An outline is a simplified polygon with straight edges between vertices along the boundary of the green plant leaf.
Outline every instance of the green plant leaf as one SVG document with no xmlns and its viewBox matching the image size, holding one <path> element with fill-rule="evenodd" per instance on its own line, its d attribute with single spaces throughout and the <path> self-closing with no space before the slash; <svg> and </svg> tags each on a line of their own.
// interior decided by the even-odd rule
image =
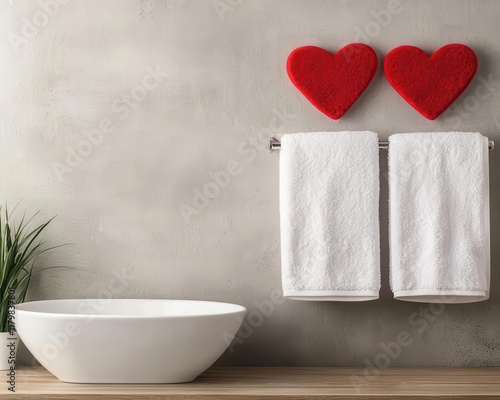
<svg viewBox="0 0 500 400">
<path fill-rule="evenodd" d="M 9 329 L 9 308 L 12 304 L 9 298 L 9 290 L 14 290 L 16 294 L 16 302 L 23 302 L 27 294 L 35 269 L 35 261 L 40 255 L 64 245 L 46 247 L 44 240 L 41 240 L 42 234 L 55 217 L 50 218 L 49 220 L 32 228 L 30 226 L 35 217 L 39 216 L 40 210 L 29 218 L 23 214 L 18 225 L 13 222 L 12 214 L 19 204 L 19 202 L 10 213 L 6 205 L 5 209 L 0 206 L 0 328 L 3 333 Z M 43 269 L 49 269 L 54 267 L 48 267 Z"/>
</svg>

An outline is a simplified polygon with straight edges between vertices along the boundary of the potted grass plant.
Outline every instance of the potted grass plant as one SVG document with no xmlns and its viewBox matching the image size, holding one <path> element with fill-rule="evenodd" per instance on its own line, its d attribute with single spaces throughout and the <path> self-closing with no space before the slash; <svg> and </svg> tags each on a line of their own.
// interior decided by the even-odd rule
<svg viewBox="0 0 500 400">
<path fill-rule="evenodd" d="M 32 227 L 33 221 L 39 212 L 27 219 L 25 214 L 17 225 L 12 219 L 12 214 L 0 207 L 0 331 L 0 370 L 10 369 L 15 363 L 18 339 L 15 327 L 15 304 L 24 302 L 32 276 L 35 262 L 40 255 L 58 246 L 47 247 L 42 238 L 42 234 L 54 217 L 43 223 Z"/>
</svg>

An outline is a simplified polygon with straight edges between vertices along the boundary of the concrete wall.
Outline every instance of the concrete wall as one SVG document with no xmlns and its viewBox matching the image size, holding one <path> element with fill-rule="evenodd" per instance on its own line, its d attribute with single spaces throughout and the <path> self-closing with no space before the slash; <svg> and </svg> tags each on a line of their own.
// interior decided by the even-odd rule
<svg viewBox="0 0 500 400">
<path fill-rule="evenodd" d="M 266 304 L 265 315 L 253 313 L 252 327 L 219 362 L 237 364 L 314 365 L 363 365 L 383 352 L 381 344 L 392 342 L 405 330 L 413 342 L 391 361 L 392 365 L 500 365 L 500 250 L 500 150 L 491 151 L 492 292 L 490 301 L 468 305 L 450 305 L 437 317 L 426 305 L 394 301 L 388 287 L 387 172 L 385 154 L 381 154 L 382 288 L 381 300 L 362 304 L 283 301 L 279 298 L 280 274 L 278 198 L 278 155 L 266 151 L 267 137 L 284 132 L 371 129 L 384 138 L 394 132 L 462 130 L 480 131 L 500 143 L 500 1 L 438 1 L 262 0 L 78 0 L 52 1 L 4 0 L 0 7 L 0 197 L 12 206 L 22 199 L 19 209 L 42 210 L 43 218 L 58 214 L 48 236 L 50 243 L 73 242 L 42 260 L 41 266 L 65 264 L 74 268 L 39 272 L 30 294 L 31 299 L 106 297 L 112 288 L 116 297 L 213 299 L 243 304 L 252 312 Z M 392 47 L 410 43 L 430 52 L 447 43 L 458 42 L 471 46 L 477 53 L 480 65 L 476 78 L 457 103 L 435 121 L 427 121 L 402 100 L 385 80 L 380 67 L 371 86 L 340 121 L 332 121 L 313 108 L 290 83 L 284 69 L 288 52 L 301 45 L 317 45 L 333 51 L 356 40 L 371 44 L 381 59 Z M 212 198 L 195 206 L 198 191 L 212 190 Z M 110 286 L 116 274 L 126 277 L 123 285 Z M 23 361 L 32 362 L 28 352 L 21 351 Z"/>
</svg>

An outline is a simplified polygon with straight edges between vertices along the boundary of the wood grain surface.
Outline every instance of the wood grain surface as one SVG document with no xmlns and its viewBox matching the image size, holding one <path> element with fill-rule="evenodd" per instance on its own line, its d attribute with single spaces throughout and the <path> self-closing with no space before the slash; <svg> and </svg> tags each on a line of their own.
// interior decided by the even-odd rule
<svg viewBox="0 0 500 400">
<path fill-rule="evenodd" d="M 438 399 L 500 399 L 500 368 L 393 368 L 382 371 L 375 379 L 363 381 L 363 368 L 307 368 L 285 367 L 218 367 L 209 370 L 192 383 L 167 385 L 75 384 L 61 382 L 42 367 L 20 367 L 16 372 L 16 395 L 3 389 L 0 395 L 2 399 L 11 396 L 18 399 L 64 399 L 68 400 L 109 399 L 119 400 L 144 399 L 152 400 L 167 399 L 208 399 L 212 400 L 219 399 L 231 400 L 244 399 L 355 399 L 374 400 L 413 399 L 417 400 Z M 353 376 L 359 377 L 356 382 L 365 384 L 357 388 L 353 382 Z"/>
</svg>

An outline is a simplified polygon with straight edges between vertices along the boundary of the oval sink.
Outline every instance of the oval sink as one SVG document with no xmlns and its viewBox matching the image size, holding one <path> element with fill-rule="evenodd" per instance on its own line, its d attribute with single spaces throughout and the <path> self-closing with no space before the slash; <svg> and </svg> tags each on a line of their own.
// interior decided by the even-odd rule
<svg viewBox="0 0 500 400">
<path fill-rule="evenodd" d="M 16 306 L 16 329 L 23 342 L 37 360 L 50 372 L 62 381 L 80 383 L 175 383 L 192 381 L 212 364 L 225 350 L 238 330 L 246 311 L 244 307 L 234 304 L 203 301 L 175 300 L 77 299 L 28 302 Z"/>
</svg>

